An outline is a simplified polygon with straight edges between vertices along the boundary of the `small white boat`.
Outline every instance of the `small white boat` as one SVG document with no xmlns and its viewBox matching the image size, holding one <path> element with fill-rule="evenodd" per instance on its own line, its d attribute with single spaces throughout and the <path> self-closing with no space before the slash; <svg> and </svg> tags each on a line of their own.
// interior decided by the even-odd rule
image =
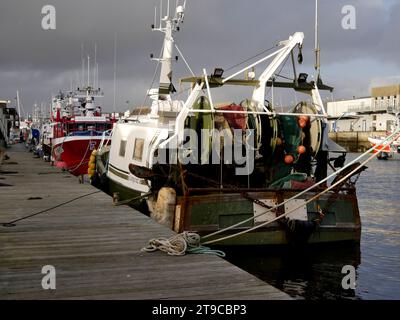
<svg viewBox="0 0 400 320">
<path fill-rule="evenodd" d="M 372 146 L 377 146 L 373 152 L 376 153 L 382 150 L 376 159 L 382 160 L 395 159 L 400 159 L 400 137 L 394 140 L 389 144 L 382 144 L 382 141 L 395 132 L 400 126 L 400 114 L 396 114 L 397 122 L 395 126 L 391 130 L 387 132 L 386 136 L 378 137 L 368 137 L 368 141 L 370 142 Z"/>
</svg>

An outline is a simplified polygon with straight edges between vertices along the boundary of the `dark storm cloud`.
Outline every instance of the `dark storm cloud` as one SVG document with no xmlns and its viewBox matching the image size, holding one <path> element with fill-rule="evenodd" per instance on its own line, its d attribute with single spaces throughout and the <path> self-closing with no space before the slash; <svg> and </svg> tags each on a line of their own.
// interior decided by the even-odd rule
<svg viewBox="0 0 400 320">
<path fill-rule="evenodd" d="M 162 35 L 149 29 L 153 21 L 154 7 L 160 1 L 146 0 L 43 0 L 2 0 L 0 6 L 0 98 L 14 98 L 16 89 L 20 89 L 25 109 L 30 109 L 34 102 L 48 101 L 51 94 L 62 88 L 69 89 L 71 81 L 76 84 L 81 65 L 81 44 L 84 44 L 84 53 L 93 55 L 94 43 L 98 44 L 98 55 L 100 82 L 105 91 L 104 105 L 109 111 L 113 98 L 113 41 L 116 33 L 118 41 L 118 74 L 117 105 L 120 110 L 126 109 L 128 99 L 130 104 L 141 104 L 146 90 L 151 82 L 155 64 L 149 60 L 149 53 L 159 54 Z M 214 66 L 228 67 L 270 46 L 278 40 L 285 39 L 295 31 L 304 31 L 306 35 L 304 48 L 305 64 L 301 69 L 311 73 L 314 60 L 313 51 L 314 0 L 283 0 L 277 1 L 255 0 L 244 1 L 236 0 L 188 0 L 186 18 L 181 31 L 176 37 L 179 46 L 196 73 L 200 73 L 205 66 L 210 73 Z M 344 0 L 334 1 L 320 0 L 320 30 L 322 69 L 325 80 L 337 88 L 337 95 L 359 95 L 360 90 L 368 91 L 370 79 L 387 76 L 389 67 L 393 67 L 393 75 L 399 72 L 399 42 L 394 40 L 400 25 L 396 17 L 400 9 L 400 3 L 384 0 Z M 47 4 L 55 5 L 57 13 L 57 30 L 45 31 L 41 28 L 41 8 Z M 357 9 L 357 30 L 344 30 L 341 25 L 343 6 L 351 4 Z M 381 72 L 376 68 L 366 73 L 360 60 L 376 62 L 381 68 Z M 178 75 L 188 74 L 181 60 L 176 66 Z M 354 61 L 355 67 L 348 70 Z"/>
</svg>

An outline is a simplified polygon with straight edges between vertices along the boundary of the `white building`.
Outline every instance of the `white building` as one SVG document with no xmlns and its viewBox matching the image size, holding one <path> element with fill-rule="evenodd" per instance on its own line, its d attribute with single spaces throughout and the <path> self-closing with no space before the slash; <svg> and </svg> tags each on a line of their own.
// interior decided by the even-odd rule
<svg viewBox="0 0 400 320">
<path fill-rule="evenodd" d="M 385 131 L 392 130 L 396 122 L 396 113 L 400 113 L 400 84 L 391 86 L 372 88 L 371 93 L 371 97 L 360 98 L 356 99 L 331 102 L 327 103 L 327 112 L 330 118 L 331 130 L 336 132 L 345 131 Z"/>
</svg>

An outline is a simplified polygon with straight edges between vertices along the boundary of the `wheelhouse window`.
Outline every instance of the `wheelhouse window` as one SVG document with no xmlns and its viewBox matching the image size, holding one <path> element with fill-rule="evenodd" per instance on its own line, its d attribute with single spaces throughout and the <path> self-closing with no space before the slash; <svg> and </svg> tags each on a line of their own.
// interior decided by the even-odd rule
<svg viewBox="0 0 400 320">
<path fill-rule="evenodd" d="M 143 151 L 144 143 L 144 139 L 138 138 L 135 139 L 135 140 L 133 156 L 133 159 L 137 161 L 142 161 Z"/>
<path fill-rule="evenodd" d="M 125 140 L 121 140 L 120 145 L 119 152 L 119 156 L 124 157 L 125 157 L 126 147 L 126 145 L 127 141 Z"/>
</svg>

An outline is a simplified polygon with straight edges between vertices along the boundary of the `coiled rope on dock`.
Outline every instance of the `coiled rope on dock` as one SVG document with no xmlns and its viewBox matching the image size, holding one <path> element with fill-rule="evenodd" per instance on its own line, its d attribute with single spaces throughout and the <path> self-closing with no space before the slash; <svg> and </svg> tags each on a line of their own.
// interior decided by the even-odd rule
<svg viewBox="0 0 400 320">
<path fill-rule="evenodd" d="M 174 256 L 182 256 L 188 253 L 199 254 L 211 254 L 216 255 L 221 257 L 225 257 L 225 253 L 219 250 L 215 250 L 208 247 L 202 246 L 200 243 L 201 238 L 197 233 L 191 232 L 182 232 L 184 233 L 177 234 L 169 238 L 162 237 L 149 240 L 148 244 L 140 251 L 149 252 L 153 252 L 159 250 L 165 252 L 169 255 Z"/>
</svg>

